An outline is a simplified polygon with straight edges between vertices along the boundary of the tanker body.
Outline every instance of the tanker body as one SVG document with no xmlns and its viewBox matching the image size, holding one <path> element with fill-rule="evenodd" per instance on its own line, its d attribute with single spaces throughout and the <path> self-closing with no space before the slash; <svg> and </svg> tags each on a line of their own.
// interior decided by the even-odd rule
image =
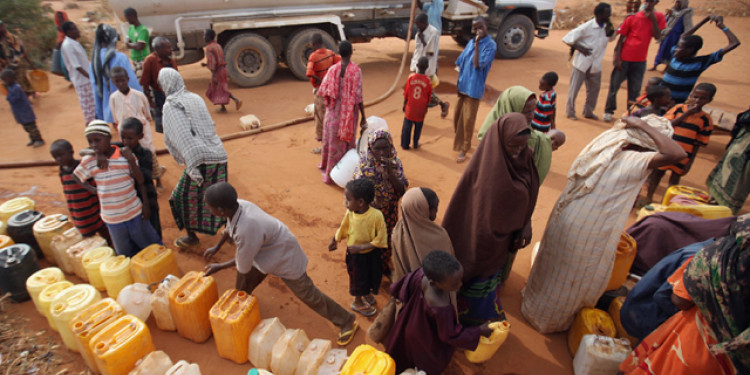
<svg viewBox="0 0 750 375">
<path fill-rule="evenodd" d="M 121 18 L 125 8 L 131 7 L 137 10 L 141 22 L 152 30 L 152 36 L 166 36 L 176 46 L 175 57 L 181 65 L 203 60 L 203 30 L 210 28 L 216 31 L 218 41 L 224 48 L 229 78 L 238 85 L 248 87 L 263 85 L 272 79 L 279 62 L 284 62 L 298 79 L 306 79 L 305 75 L 307 58 L 312 51 L 309 38 L 315 33 L 320 33 L 327 48 L 336 50 L 337 42 L 345 39 L 355 42 L 365 42 L 378 37 L 407 37 L 411 0 L 384 0 L 364 1 L 342 0 L 226 0 L 219 1 L 201 0 L 108 0 L 116 15 Z M 499 43 L 498 57 L 514 58 L 523 55 L 530 46 L 535 27 L 541 37 L 551 23 L 555 0 L 517 0 L 510 3 L 506 0 L 448 0 L 443 15 L 443 34 L 452 35 L 457 42 L 464 43 L 470 36 L 471 20 L 479 14 L 489 15 L 490 33 Z M 540 3 L 547 7 L 538 12 Z M 512 27 L 503 19 L 514 21 Z"/>
</svg>

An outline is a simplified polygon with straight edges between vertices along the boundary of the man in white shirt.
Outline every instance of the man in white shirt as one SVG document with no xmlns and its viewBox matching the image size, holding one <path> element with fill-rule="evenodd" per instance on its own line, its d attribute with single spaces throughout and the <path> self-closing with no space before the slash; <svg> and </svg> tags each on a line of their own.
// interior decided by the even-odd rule
<svg viewBox="0 0 750 375">
<path fill-rule="evenodd" d="M 439 52 L 439 39 L 442 32 L 428 23 L 429 16 L 425 13 L 420 13 L 415 18 L 415 23 L 418 30 L 415 37 L 415 51 L 412 58 L 410 68 L 411 72 L 417 72 L 417 62 L 423 56 L 428 58 L 429 64 L 425 74 L 430 77 L 433 84 L 433 89 L 439 82 L 436 75 Z M 432 97 L 430 103 L 430 107 L 434 106 L 438 104 L 441 106 L 441 117 L 446 118 L 450 104 L 439 99 L 433 90 Z"/>
<path fill-rule="evenodd" d="M 575 52 L 566 109 L 566 116 L 571 119 L 577 119 L 575 112 L 575 101 L 581 85 L 585 82 L 586 86 L 586 99 L 583 111 L 584 118 L 599 120 L 594 112 L 601 84 L 602 60 L 606 51 L 607 43 L 614 38 L 614 31 L 609 20 L 611 15 L 611 6 L 606 3 L 599 3 L 594 10 L 594 18 L 582 24 L 563 37 L 562 41 L 571 47 Z M 610 36 L 607 30 L 607 25 L 611 31 Z"/>
<path fill-rule="evenodd" d="M 94 96 L 89 76 L 90 65 L 86 51 L 77 40 L 80 36 L 80 32 L 77 27 L 73 22 L 68 21 L 62 24 L 61 29 L 66 36 L 61 47 L 61 52 L 64 63 L 69 73 L 71 83 L 73 84 L 77 94 L 84 117 L 85 125 L 96 119 L 96 112 Z"/>
</svg>

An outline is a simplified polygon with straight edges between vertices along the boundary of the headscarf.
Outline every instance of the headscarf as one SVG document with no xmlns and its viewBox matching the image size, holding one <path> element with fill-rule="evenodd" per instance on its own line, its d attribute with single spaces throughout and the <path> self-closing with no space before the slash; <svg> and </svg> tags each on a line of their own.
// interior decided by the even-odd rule
<svg viewBox="0 0 750 375">
<path fill-rule="evenodd" d="M 669 34 L 677 23 L 682 17 L 683 21 L 683 30 L 687 31 L 693 27 L 692 14 L 693 16 L 693 9 L 689 7 L 689 0 L 677 0 L 675 1 L 681 3 L 682 6 L 680 10 L 676 11 L 672 8 L 671 15 L 668 17 L 666 27 L 661 32 L 662 38 Z"/>
<path fill-rule="evenodd" d="M 98 97 L 102 97 L 104 85 L 109 85 L 110 76 L 109 67 L 109 62 L 116 56 L 116 43 L 119 37 L 116 30 L 111 26 L 104 24 L 99 24 L 96 30 L 94 46 L 92 52 L 92 61 L 93 73 L 96 85 L 97 93 Z M 104 48 L 106 51 L 103 61 L 100 52 Z M 103 98 L 107 100 L 108 98 Z"/>
<path fill-rule="evenodd" d="M 163 111 L 164 140 L 168 150 L 178 163 L 186 166 L 186 173 L 197 183 L 202 184 L 203 178 L 198 167 L 204 164 L 227 163 L 227 156 L 222 143 L 216 132 L 215 124 L 210 115 L 203 99 L 199 96 L 186 90 L 183 79 L 177 71 L 171 68 L 161 68 L 157 81 L 167 96 Z"/>
<path fill-rule="evenodd" d="M 357 125 L 355 119 L 356 107 L 362 100 L 362 84 L 361 71 L 357 65 L 350 61 L 347 65 L 346 71 L 343 78 L 340 76 L 341 70 L 341 62 L 331 66 L 318 89 L 317 94 L 325 99 L 326 106 L 330 112 L 335 106 L 336 101 L 340 101 L 339 125 L 337 137 L 346 142 L 351 142 L 354 140 L 356 127 Z"/>
<path fill-rule="evenodd" d="M 502 92 L 492 110 L 490 111 L 485 119 L 483 124 L 478 133 L 478 139 L 481 141 L 491 125 L 496 122 L 496 120 L 506 114 L 514 112 L 521 113 L 527 101 L 532 97 L 536 97 L 532 91 L 522 86 L 511 86 Z"/>
<path fill-rule="evenodd" d="M 391 240 L 393 252 L 393 280 L 398 280 L 406 274 L 420 268 L 425 256 L 434 250 L 441 250 L 453 255 L 454 251 L 448 235 L 445 229 L 429 219 L 430 208 L 426 197 L 420 188 L 415 187 L 408 190 L 401 199 L 400 208 L 401 215 L 393 230 Z"/>
<path fill-rule="evenodd" d="M 739 374 L 750 374 L 750 215 L 743 215 L 732 225 L 729 235 L 718 240 L 699 251 L 690 262 L 685 271 L 683 278 L 685 288 L 716 336 L 718 343 L 709 347 L 711 354 L 726 354 L 732 361 Z"/>
<path fill-rule="evenodd" d="M 619 119 L 612 128 L 599 135 L 584 148 L 573 163 L 568 174 L 568 180 L 575 185 L 570 189 L 566 188 L 558 201 L 556 209 L 561 210 L 566 207 L 568 203 L 592 191 L 614 158 L 623 151 L 626 146 L 633 145 L 654 151 L 658 150 L 656 143 L 650 136 L 641 130 L 625 128 L 625 123 Z M 652 114 L 641 119 L 664 135 L 671 137 L 673 133 L 673 129 L 669 120 Z"/>
<path fill-rule="evenodd" d="M 532 97 L 536 97 L 532 91 L 522 86 L 511 86 L 502 92 L 496 103 L 495 107 L 489 112 L 481 128 L 478 133 L 478 138 L 481 142 L 489 126 L 499 118 L 508 113 L 521 113 L 527 101 Z M 538 173 L 540 186 L 551 168 L 552 148 L 551 139 L 545 134 L 534 129 L 529 125 L 531 132 L 528 143 L 534 153 L 534 163 Z"/>
<path fill-rule="evenodd" d="M 506 154 L 504 145 L 528 127 L 527 119 L 519 113 L 509 113 L 497 120 L 488 130 L 484 141 L 480 143 L 460 179 L 445 213 L 445 217 L 442 225 L 449 234 L 458 259 L 465 269 L 464 283 L 478 276 L 487 276 L 496 272 L 504 266 L 509 252 L 518 250 L 512 247 L 515 236 L 529 222 L 537 199 L 539 184 L 538 174 L 533 164 L 532 152 L 527 146 L 515 160 Z"/>
<path fill-rule="evenodd" d="M 380 129 L 369 133 L 368 139 L 368 148 L 366 154 L 361 158 L 359 167 L 355 172 L 355 178 L 365 177 L 373 181 L 375 188 L 375 199 L 372 204 L 375 208 L 383 208 L 388 201 L 399 199 L 393 186 L 390 180 L 382 169 L 376 165 L 376 158 L 372 151 L 372 148 L 375 142 L 381 139 L 386 139 L 390 145 L 391 151 L 386 163 L 396 165 L 396 177 L 402 181 L 405 186 L 409 184 L 404 175 L 403 166 L 401 161 L 397 156 L 396 150 L 393 144 L 392 136 L 387 129 Z"/>
</svg>

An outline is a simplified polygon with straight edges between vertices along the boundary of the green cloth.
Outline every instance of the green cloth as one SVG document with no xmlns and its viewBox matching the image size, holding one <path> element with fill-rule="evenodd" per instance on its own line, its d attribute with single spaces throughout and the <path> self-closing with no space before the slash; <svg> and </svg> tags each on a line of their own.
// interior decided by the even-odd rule
<svg viewBox="0 0 750 375">
<path fill-rule="evenodd" d="M 750 193 L 750 110 L 739 115 L 733 131 L 732 138 L 721 160 L 710 173 L 706 182 L 710 195 L 716 199 L 719 204 L 729 207 L 735 215 L 739 212 Z"/>
<path fill-rule="evenodd" d="M 529 98 L 536 95 L 532 91 L 522 86 L 511 86 L 502 92 L 493 108 L 488 114 L 483 124 L 478 133 L 478 139 L 481 141 L 491 124 L 504 115 L 508 113 L 516 112 L 521 113 L 524 107 Z M 529 147 L 534 150 L 534 163 L 539 175 L 539 184 L 541 185 L 551 167 L 552 146 L 551 139 L 545 134 L 531 128 L 531 134 L 528 143 Z"/>
<path fill-rule="evenodd" d="M 532 91 L 522 86 L 511 86 L 502 92 L 493 108 L 488 114 L 483 124 L 478 133 L 478 140 L 481 141 L 491 124 L 504 115 L 508 113 L 515 112 L 521 113 L 525 105 L 529 98 L 536 95 Z"/>
<path fill-rule="evenodd" d="M 541 185 L 549 171 L 551 166 L 552 148 L 552 143 L 550 137 L 544 133 L 534 129 L 532 129 L 528 143 L 529 147 L 534 150 L 533 157 L 535 166 L 539 176 L 539 184 Z"/>
<path fill-rule="evenodd" d="M 140 51 L 133 49 L 130 50 L 130 57 L 132 61 L 142 61 L 150 54 L 150 50 L 149 46 L 150 42 L 149 36 L 149 32 L 145 25 L 141 24 L 138 27 L 131 25 L 128 31 L 128 37 L 131 43 L 139 42 L 143 42 L 146 44 L 144 49 L 140 50 Z"/>
</svg>

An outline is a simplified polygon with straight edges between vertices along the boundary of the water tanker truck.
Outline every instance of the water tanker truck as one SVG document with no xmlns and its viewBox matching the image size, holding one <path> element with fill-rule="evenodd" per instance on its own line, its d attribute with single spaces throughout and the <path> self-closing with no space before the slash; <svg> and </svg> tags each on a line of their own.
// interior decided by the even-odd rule
<svg viewBox="0 0 750 375">
<path fill-rule="evenodd" d="M 181 65 L 203 60 L 203 30 L 211 28 L 217 33 L 217 42 L 223 46 L 229 78 L 236 84 L 243 87 L 261 86 L 271 80 L 279 63 L 284 62 L 298 79 L 304 80 L 307 58 L 312 51 L 310 40 L 311 34 L 320 33 L 327 48 L 336 50 L 337 41 L 365 42 L 382 37 L 407 38 L 411 0 L 386 0 L 364 1 L 341 0 L 108 0 L 116 15 L 121 19 L 124 9 L 131 7 L 137 10 L 141 22 L 151 29 L 151 35 L 168 37 L 176 48 L 175 57 Z M 554 17 L 555 0 L 447 0 L 442 15 L 443 27 L 442 34 L 452 36 L 455 41 L 464 46 L 471 37 L 471 22 L 478 14 L 487 17 L 489 33 L 498 43 L 498 58 L 519 58 L 531 47 L 534 36 L 543 38 L 547 36 Z"/>
</svg>

